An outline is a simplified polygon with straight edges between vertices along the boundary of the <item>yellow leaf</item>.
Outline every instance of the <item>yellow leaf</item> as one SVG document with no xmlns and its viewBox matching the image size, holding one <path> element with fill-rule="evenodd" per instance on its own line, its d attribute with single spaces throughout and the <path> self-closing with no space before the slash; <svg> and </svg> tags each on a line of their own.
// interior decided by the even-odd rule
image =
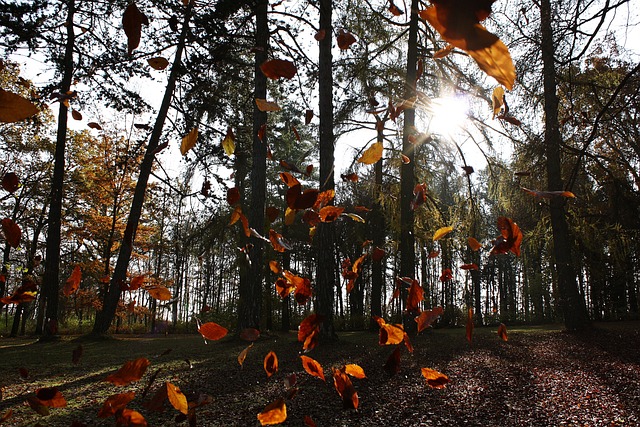
<svg viewBox="0 0 640 427">
<path fill-rule="evenodd" d="M 355 364 L 348 364 L 346 365 L 345 366 L 345 373 L 359 379 L 363 379 L 366 378 L 364 371 L 359 365 Z"/>
<path fill-rule="evenodd" d="M 161 285 L 150 285 L 145 288 L 151 297 L 157 300 L 164 301 L 171 300 L 172 296 L 171 292 L 165 287 Z"/>
<path fill-rule="evenodd" d="M 169 401 L 174 408 L 180 412 L 186 415 L 188 412 L 188 405 L 186 397 L 180 390 L 180 389 L 169 382 L 166 382 L 167 393 Z"/>
<path fill-rule="evenodd" d="M 504 104 L 504 90 L 500 85 L 493 90 L 492 95 L 493 118 L 495 118 L 498 113 L 499 113 L 501 108 Z"/>
<path fill-rule="evenodd" d="M 4 90 L 0 88 L 0 122 L 10 123 L 20 121 L 30 117 L 38 113 L 38 110 L 36 106 L 28 100 L 19 95 Z"/>
<path fill-rule="evenodd" d="M 153 57 L 155 58 L 151 58 L 147 59 L 148 64 L 153 68 L 157 70 L 164 70 L 169 64 L 168 60 L 163 57 Z"/>
<path fill-rule="evenodd" d="M 369 164 L 373 164 L 380 160 L 382 157 L 383 150 L 383 146 L 382 142 L 378 141 L 370 146 L 363 154 L 358 160 L 359 163 Z"/>
<path fill-rule="evenodd" d="M 186 136 L 182 138 L 180 150 L 183 156 L 191 149 L 196 145 L 198 134 L 198 128 L 194 127 Z"/>
<path fill-rule="evenodd" d="M 281 110 L 281 107 L 275 102 L 268 101 L 265 99 L 256 98 L 255 101 L 259 110 L 265 112 L 273 112 Z"/>
<path fill-rule="evenodd" d="M 446 226 L 448 227 L 443 227 L 439 229 L 435 232 L 433 237 L 433 241 L 435 241 L 439 240 L 454 230 L 452 226 Z"/>
<path fill-rule="evenodd" d="M 253 347 L 253 343 L 251 343 L 251 344 L 241 351 L 237 358 L 239 364 L 242 366 L 247 356 L 249 350 Z"/>
<path fill-rule="evenodd" d="M 291 225 L 294 223 L 296 215 L 296 210 L 288 207 L 287 208 L 285 212 L 285 224 L 287 225 Z"/>
<path fill-rule="evenodd" d="M 229 126 L 227 130 L 227 133 L 225 137 L 222 142 L 222 146 L 227 156 L 231 156 L 235 151 L 235 136 L 233 132 L 231 127 Z"/>
<path fill-rule="evenodd" d="M 279 424 L 285 421 L 287 417 L 286 406 L 284 398 L 278 398 L 278 399 L 264 408 L 263 411 L 258 414 L 257 417 L 262 426 L 266 425 L 270 425 Z"/>
<path fill-rule="evenodd" d="M 365 220 L 360 216 L 356 214 L 352 213 L 346 213 L 342 215 L 345 215 L 347 216 L 356 222 L 365 223 Z"/>
</svg>

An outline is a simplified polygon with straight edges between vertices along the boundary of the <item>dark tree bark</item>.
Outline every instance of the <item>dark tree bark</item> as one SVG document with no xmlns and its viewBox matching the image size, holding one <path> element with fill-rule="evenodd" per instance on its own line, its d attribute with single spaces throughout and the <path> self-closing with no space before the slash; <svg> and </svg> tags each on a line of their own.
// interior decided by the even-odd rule
<svg viewBox="0 0 640 427">
<path fill-rule="evenodd" d="M 325 31 L 326 35 L 319 43 L 319 113 L 320 191 L 334 190 L 335 186 L 334 177 L 334 142 L 333 95 L 332 52 L 332 13 L 333 9 L 332 0 L 320 0 L 320 29 Z M 316 313 L 324 318 L 322 331 L 324 336 L 333 336 L 334 289 L 336 288 L 336 277 L 334 271 L 335 254 L 334 233 L 334 223 L 320 223 L 317 228 L 315 239 L 317 244 L 317 264 L 315 289 L 316 293 Z"/>
<path fill-rule="evenodd" d="M 383 176 L 382 159 L 374 164 L 375 181 L 374 190 L 374 201 L 370 223 L 372 231 L 372 236 L 374 247 L 383 249 L 385 245 L 385 221 L 380 202 L 380 198 L 382 189 Z M 384 276 L 384 258 L 379 260 L 373 260 L 372 264 L 371 291 L 371 312 L 370 329 L 375 330 L 379 327 L 373 316 L 382 316 L 382 291 Z M 384 142 L 383 130 L 385 121 L 377 118 L 378 127 L 377 132 L 377 141 Z"/>
<path fill-rule="evenodd" d="M 57 335 L 59 291 L 59 279 L 61 236 L 62 207 L 67 129 L 68 109 L 62 101 L 59 106 L 58 122 L 50 204 L 47 226 L 45 269 L 43 280 L 43 291 L 46 306 L 44 327 L 42 333 L 49 337 Z M 60 92 L 64 94 L 70 89 L 72 81 L 74 64 L 73 53 L 75 38 L 73 21 L 76 9 L 75 0 L 69 0 L 67 7 L 66 29 L 67 37 L 65 48 L 63 70 L 63 79 L 61 83 Z"/>
<path fill-rule="evenodd" d="M 408 157 L 409 161 L 402 164 L 400 174 L 401 185 L 400 192 L 400 240 L 399 244 L 400 254 L 400 276 L 415 278 L 415 251 L 414 224 L 414 213 L 411 206 L 415 184 L 415 159 L 414 146 L 409 140 L 410 135 L 415 132 L 415 108 L 406 108 L 404 112 L 404 119 L 402 149 L 403 154 Z M 412 99 L 416 94 L 416 84 L 418 53 L 417 39 L 418 29 L 418 0 L 412 0 L 407 53 L 407 62 L 404 100 Z M 406 313 L 403 317 L 404 330 L 416 330 L 415 313 Z M 403 304 L 407 297 L 407 289 L 402 287 L 402 298 Z"/>
<path fill-rule="evenodd" d="M 259 110 L 255 104 L 253 110 L 251 191 L 251 207 L 248 218 L 251 227 L 263 234 L 265 219 L 266 185 L 266 168 L 267 146 L 266 135 L 263 141 L 257 136 L 262 125 L 267 123 L 267 113 Z M 245 328 L 255 328 L 259 330 L 262 304 L 262 289 L 264 278 L 264 241 L 252 236 L 251 241 L 253 247 L 250 253 L 251 263 L 247 286 L 239 287 L 238 330 Z M 269 35 L 267 14 L 268 10 L 268 0 L 257 0 L 255 9 L 256 29 L 255 37 L 256 43 L 254 82 L 254 98 L 266 99 L 267 78 L 260 69 L 260 65 L 267 60 L 267 55 Z"/>
<path fill-rule="evenodd" d="M 559 302 L 566 329 L 572 331 L 588 328 L 589 321 L 584 300 L 578 289 L 575 269 L 572 258 L 572 239 L 567 222 L 565 208 L 565 199 L 561 197 L 555 197 L 550 200 L 550 216 L 553 235 L 553 250 L 558 283 Z M 543 66 L 545 129 L 546 166 L 548 185 L 548 190 L 553 191 L 563 190 L 563 181 L 561 171 L 561 151 L 562 139 L 559 127 L 558 114 L 558 97 L 556 91 L 557 82 L 555 64 L 555 43 L 553 37 L 551 1 L 547 0 L 541 0 L 541 49 Z"/>
<path fill-rule="evenodd" d="M 183 27 L 178 42 L 174 60 L 161 106 L 141 165 L 138 179 L 135 189 L 131 207 L 112 279 L 105 297 L 102 311 L 97 313 L 92 333 L 99 335 L 107 332 L 114 318 L 121 293 L 121 285 L 126 279 L 126 274 L 132 253 L 135 236 L 141 215 L 148 181 L 151 173 L 156 152 L 158 148 L 163 126 L 166 119 L 180 69 L 181 60 L 189 28 L 189 23 L 194 2 L 190 1 L 186 9 Z"/>
</svg>

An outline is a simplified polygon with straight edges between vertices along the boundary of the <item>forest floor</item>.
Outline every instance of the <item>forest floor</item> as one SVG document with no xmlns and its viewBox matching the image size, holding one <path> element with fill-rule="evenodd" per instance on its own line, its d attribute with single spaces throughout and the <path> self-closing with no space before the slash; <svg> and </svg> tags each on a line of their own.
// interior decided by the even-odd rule
<svg viewBox="0 0 640 427">
<path fill-rule="evenodd" d="M 327 382 L 311 376 L 303 370 L 299 357 L 300 346 L 294 332 L 263 335 L 249 351 L 242 369 L 236 357 L 249 344 L 236 338 L 226 338 L 206 345 L 200 335 L 152 336 L 119 336 L 99 341 L 89 341 L 68 336 L 57 342 L 39 343 L 34 338 L 0 339 L 0 417 L 11 409 L 12 415 L 0 425 L 30 426 L 115 425 L 114 418 L 101 419 L 96 416 L 108 395 L 134 391 L 137 397 L 127 406 L 142 413 L 151 426 L 190 425 L 167 402 L 163 413 L 152 412 L 142 406 L 166 380 L 178 386 L 191 401 L 207 394 L 212 402 L 196 408 L 197 426 L 259 426 L 256 416 L 266 405 L 287 394 L 283 379 L 296 373 L 298 393 L 286 403 L 287 419 L 282 426 L 304 426 L 307 415 L 319 426 L 640 426 L 640 322 L 596 324 L 594 330 L 578 334 L 567 334 L 556 326 L 510 328 L 507 343 L 499 339 L 494 328 L 475 328 L 472 346 L 466 341 L 464 329 L 431 329 L 411 339 L 415 350 L 412 355 L 403 347 L 399 374 L 390 377 L 382 367 L 395 347 L 378 345 L 377 334 L 370 332 L 341 333 L 335 343 L 322 343 L 307 354 L 322 365 Z M 359 410 L 345 409 L 333 385 L 330 369 L 354 362 L 363 368 L 367 379 L 351 379 L 359 397 Z M 125 362 L 140 357 L 148 358 L 151 364 L 142 379 L 127 386 L 117 387 L 103 380 Z M 24 402 L 37 388 L 55 386 L 66 399 L 67 407 L 51 408 L 48 416 L 40 416 Z M 442 390 L 429 387 L 421 374 L 422 366 L 434 369 L 448 375 L 450 382 Z M 272 349 L 279 359 L 279 371 L 268 379 L 263 368 L 263 358 Z M 78 365 L 72 363 L 72 351 L 82 344 L 83 354 Z M 156 372 L 155 380 L 146 398 L 140 396 Z"/>
</svg>

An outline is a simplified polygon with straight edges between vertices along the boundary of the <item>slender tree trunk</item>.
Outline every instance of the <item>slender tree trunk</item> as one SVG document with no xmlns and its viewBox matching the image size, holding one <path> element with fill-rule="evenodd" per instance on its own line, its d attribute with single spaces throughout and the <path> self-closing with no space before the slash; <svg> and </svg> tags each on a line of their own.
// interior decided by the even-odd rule
<svg viewBox="0 0 640 427">
<path fill-rule="evenodd" d="M 411 206 L 415 184 L 415 177 L 414 164 L 415 157 L 414 146 L 408 139 L 415 131 L 415 108 L 406 108 L 404 112 L 404 119 L 402 149 L 403 154 L 410 160 L 402 163 L 400 173 L 400 240 L 399 244 L 400 254 L 400 276 L 415 278 L 415 249 L 414 226 L 414 213 Z M 412 0 L 407 51 L 407 62 L 404 100 L 410 100 L 416 96 L 416 84 L 418 53 L 417 39 L 418 29 L 418 0 Z M 403 317 L 404 330 L 411 331 L 416 330 L 417 326 L 414 320 L 415 313 L 406 313 Z M 402 287 L 401 300 L 405 301 L 407 297 L 407 287 Z"/>
<path fill-rule="evenodd" d="M 370 224 L 372 228 L 372 232 L 373 244 L 375 248 L 383 249 L 385 245 L 385 221 L 380 200 L 382 189 L 383 176 L 382 159 L 374 164 L 375 181 L 374 190 L 374 201 Z M 383 274 L 384 256 L 383 259 L 373 260 L 372 266 L 371 289 L 371 318 L 369 327 L 373 330 L 377 329 L 378 325 L 373 316 L 382 317 L 382 298 Z M 384 142 L 384 137 L 383 131 L 385 121 L 377 119 L 378 126 L 377 133 L 377 142 Z"/>
<path fill-rule="evenodd" d="M 97 313 L 92 334 L 103 334 L 107 332 L 114 318 L 121 293 L 121 285 L 126 279 L 126 274 L 130 260 L 136 233 L 142 211 L 148 180 L 151 173 L 165 120 L 168 112 L 180 69 L 181 59 L 189 29 L 189 22 L 194 1 L 190 1 L 186 9 L 184 23 L 177 46 L 174 60 L 162 103 L 141 165 L 138 179 L 136 186 L 128 219 L 115 268 L 103 305 L 103 310 Z"/>
<path fill-rule="evenodd" d="M 589 326 L 589 321 L 583 297 L 579 293 L 576 281 L 576 274 L 572 259 L 572 240 L 566 218 L 565 207 L 565 199 L 561 197 L 555 197 L 550 200 L 550 216 L 553 235 L 553 248 L 558 282 L 559 302 L 566 328 L 571 331 L 583 329 Z M 560 149 L 562 142 L 559 126 L 558 115 L 558 97 L 556 91 L 555 49 L 553 36 L 551 4 L 550 0 L 541 0 L 541 27 L 544 91 L 545 131 L 546 163 L 548 190 L 552 191 L 563 190 L 563 181 L 561 172 L 561 154 Z"/>
<path fill-rule="evenodd" d="M 332 94 L 333 86 L 332 55 L 331 51 L 332 43 L 332 0 L 320 0 L 320 29 L 325 31 L 326 35 L 319 43 L 319 124 L 320 166 L 319 170 L 320 180 L 320 191 L 334 190 L 334 141 L 333 98 Z M 316 296 L 317 298 L 316 313 L 324 318 L 322 332 L 325 337 L 335 337 L 333 325 L 334 299 L 334 291 L 336 287 L 336 277 L 334 272 L 335 252 L 333 223 L 322 223 L 318 225 L 315 239 L 317 244 Z"/>
<path fill-rule="evenodd" d="M 45 270 L 43 280 L 43 293 L 45 297 L 46 310 L 45 314 L 46 318 L 43 332 L 45 336 L 53 336 L 57 334 L 59 287 L 59 279 L 61 236 L 62 204 L 63 192 L 68 108 L 60 101 L 59 108 L 58 123 L 50 204 L 47 226 L 48 226 L 46 246 Z M 60 89 L 61 94 L 69 91 L 72 82 L 73 72 L 73 51 L 75 40 L 74 27 L 73 23 L 75 11 L 75 0 L 69 0 L 67 7 L 66 29 L 67 37 L 65 46 L 63 78 Z"/>
</svg>

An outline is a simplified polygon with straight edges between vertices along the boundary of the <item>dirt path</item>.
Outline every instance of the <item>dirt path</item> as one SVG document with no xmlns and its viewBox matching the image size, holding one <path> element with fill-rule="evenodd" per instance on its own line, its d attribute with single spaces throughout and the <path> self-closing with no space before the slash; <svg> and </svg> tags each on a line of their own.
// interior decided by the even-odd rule
<svg viewBox="0 0 640 427">
<path fill-rule="evenodd" d="M 251 348 L 241 370 L 236 356 L 248 343 L 231 340 L 204 345 L 202 340 L 193 336 L 149 339 L 131 339 L 100 343 L 84 343 L 85 353 L 79 367 L 70 363 L 71 350 L 79 344 L 71 342 L 6 347 L 8 341 L 0 339 L 0 387 L 4 387 L 4 398 L 0 403 L 0 415 L 11 407 L 15 414 L 2 425 L 31 425 L 70 426 L 73 420 L 89 425 L 114 425 L 113 419 L 99 420 L 96 415 L 106 396 L 135 390 L 137 397 L 129 406 L 144 414 L 150 425 L 189 425 L 186 421 L 175 423 L 177 412 L 168 406 L 163 413 L 149 412 L 142 404 L 141 393 L 152 374 L 160 369 L 154 388 L 166 380 L 178 385 L 192 401 L 199 395 L 209 395 L 213 402 L 197 409 L 197 426 L 257 426 L 256 415 L 268 404 L 287 393 L 283 378 L 296 373 L 298 393 L 286 402 L 288 417 L 285 426 L 304 426 L 304 417 L 309 416 L 320 426 L 640 426 L 640 323 L 606 325 L 590 333 L 571 335 L 555 330 L 528 328 L 509 330 L 509 342 L 499 341 L 494 328 L 476 329 L 472 347 L 466 343 L 463 329 L 428 331 L 412 340 L 415 351 L 411 354 L 403 347 L 399 374 L 391 376 L 381 368 L 395 347 L 378 345 L 376 333 L 345 333 L 337 343 L 321 346 L 308 353 L 324 367 L 326 383 L 305 373 L 298 357 L 300 346 L 293 333 L 262 338 Z M 359 410 L 344 409 L 331 379 L 331 368 L 355 362 L 364 369 L 367 379 L 351 379 L 359 397 Z M 40 417 L 23 403 L 27 391 L 56 384 L 70 403 L 68 407 L 52 409 L 48 417 Z M 148 372 L 139 383 L 117 388 L 100 380 L 127 360 L 146 355 L 152 361 Z M 443 390 L 428 387 L 419 369 L 423 367 L 435 369 L 447 375 L 451 380 Z M 262 364 L 264 356 L 272 349 L 278 355 L 280 371 L 267 380 Z M 17 380 L 17 369 L 24 365 L 33 372 L 32 378 Z M 169 347 L 171 352 L 161 355 Z"/>
</svg>

